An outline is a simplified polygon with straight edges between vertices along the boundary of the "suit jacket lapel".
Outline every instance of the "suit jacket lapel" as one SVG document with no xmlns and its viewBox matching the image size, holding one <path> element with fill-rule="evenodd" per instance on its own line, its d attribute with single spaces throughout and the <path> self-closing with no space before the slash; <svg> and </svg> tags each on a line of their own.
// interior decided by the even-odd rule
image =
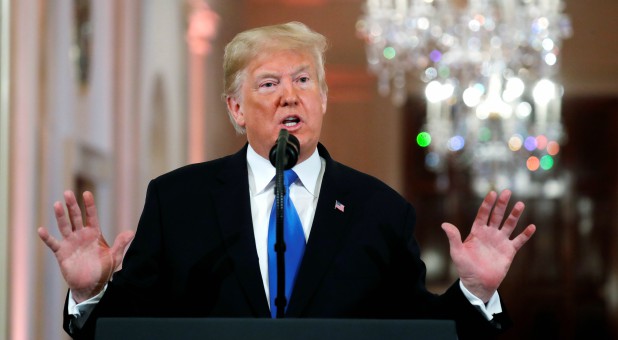
<svg viewBox="0 0 618 340">
<path fill-rule="evenodd" d="M 222 170 L 218 177 L 219 186 L 213 190 L 213 197 L 216 197 L 216 208 L 219 219 L 219 224 L 228 253 L 235 265 L 235 272 L 249 302 L 258 317 L 269 317 L 270 313 L 262 281 L 256 249 L 251 213 L 246 155 L 247 145 L 243 149 L 230 157 L 226 165 L 222 167 Z"/>
<path fill-rule="evenodd" d="M 326 167 L 320 191 L 320 195 L 311 232 L 289 305 L 287 309 L 286 315 L 292 317 L 300 317 L 305 306 L 309 303 L 312 296 L 318 289 L 324 275 L 327 271 L 337 252 L 340 248 L 342 238 L 348 228 L 347 217 L 345 213 L 335 208 L 336 201 L 346 204 L 347 190 L 340 175 L 339 164 L 333 161 L 324 147 L 320 143 L 318 149 L 321 155 L 326 161 Z"/>
</svg>

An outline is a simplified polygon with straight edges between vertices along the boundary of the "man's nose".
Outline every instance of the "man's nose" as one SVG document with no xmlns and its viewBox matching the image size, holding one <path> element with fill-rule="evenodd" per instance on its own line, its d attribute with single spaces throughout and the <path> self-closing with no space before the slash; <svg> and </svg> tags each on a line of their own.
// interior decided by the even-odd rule
<svg viewBox="0 0 618 340">
<path fill-rule="evenodd" d="M 291 82 L 284 82 L 282 85 L 281 101 L 280 104 L 282 106 L 286 106 L 297 105 L 298 103 L 298 98 L 296 90 Z"/>
</svg>

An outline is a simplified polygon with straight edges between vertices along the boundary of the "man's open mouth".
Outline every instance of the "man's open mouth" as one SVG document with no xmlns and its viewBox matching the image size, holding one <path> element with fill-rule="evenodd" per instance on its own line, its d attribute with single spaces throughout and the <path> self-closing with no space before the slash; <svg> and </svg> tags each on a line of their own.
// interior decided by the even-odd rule
<svg viewBox="0 0 618 340">
<path fill-rule="evenodd" d="M 292 117 L 288 117 L 284 119 L 282 123 L 287 127 L 292 127 L 299 123 L 300 123 L 300 118 L 293 116 Z"/>
</svg>

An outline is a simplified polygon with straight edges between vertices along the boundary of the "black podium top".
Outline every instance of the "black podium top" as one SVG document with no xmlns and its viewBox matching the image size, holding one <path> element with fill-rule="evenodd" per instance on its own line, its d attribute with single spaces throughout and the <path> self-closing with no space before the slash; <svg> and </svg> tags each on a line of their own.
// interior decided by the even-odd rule
<svg viewBox="0 0 618 340">
<path fill-rule="evenodd" d="M 296 340 L 311 339 L 336 339 L 340 340 L 349 339 L 361 340 L 414 339 L 457 339 L 454 321 L 446 320 L 379 320 L 357 319 L 284 319 L 280 320 L 268 319 L 186 318 L 102 318 L 98 320 L 95 339 L 99 340 L 146 339 L 158 340 L 169 339 L 206 339 L 229 340 L 292 339 Z"/>
</svg>

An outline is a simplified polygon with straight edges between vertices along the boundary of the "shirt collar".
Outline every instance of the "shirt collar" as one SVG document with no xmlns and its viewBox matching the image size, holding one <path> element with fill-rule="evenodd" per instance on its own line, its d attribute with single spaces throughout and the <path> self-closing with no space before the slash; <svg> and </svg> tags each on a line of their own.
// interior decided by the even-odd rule
<svg viewBox="0 0 618 340">
<path fill-rule="evenodd" d="M 275 169 L 272 165 L 269 160 L 262 157 L 249 145 L 247 152 L 247 161 L 253 176 L 255 188 L 255 195 L 265 191 L 275 176 Z M 312 155 L 306 160 L 296 165 L 292 168 L 296 173 L 305 189 L 311 194 L 315 196 L 318 177 L 322 166 L 317 147 Z"/>
</svg>

